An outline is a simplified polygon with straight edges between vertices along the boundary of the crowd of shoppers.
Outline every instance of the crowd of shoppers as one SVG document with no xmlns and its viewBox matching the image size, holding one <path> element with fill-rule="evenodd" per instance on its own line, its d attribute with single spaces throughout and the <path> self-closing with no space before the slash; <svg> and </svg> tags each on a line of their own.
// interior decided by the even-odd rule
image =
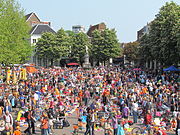
<svg viewBox="0 0 180 135">
<path fill-rule="evenodd" d="M 179 83 L 179 73 L 174 72 L 172 73 L 161 73 L 155 74 L 149 71 L 136 71 L 131 68 L 125 69 L 118 67 L 98 67 L 87 70 L 79 67 L 77 68 L 41 68 L 36 71 L 38 72 L 31 73 L 27 73 L 26 77 L 18 79 L 14 84 L 13 80 L 9 82 L 2 78 L 0 80 L 0 119 L 5 122 L 0 128 L 3 135 L 13 134 L 18 135 L 22 132 L 28 134 L 36 134 L 36 129 L 37 127 L 41 129 L 41 135 L 53 134 L 54 121 L 55 119 L 60 121 L 63 116 L 62 126 L 66 125 L 70 126 L 65 118 L 67 113 L 73 109 L 76 109 L 79 123 L 86 123 L 85 130 L 85 134 L 95 135 L 95 131 L 101 128 L 105 135 L 115 134 L 116 135 L 123 135 L 131 125 L 131 124 L 136 125 L 137 123 L 145 125 L 147 128 L 155 123 L 155 118 L 159 118 L 161 127 L 157 130 L 157 134 L 162 130 L 175 132 L 178 134 L 180 127 L 180 116 L 178 113 L 180 110 L 180 103 L 179 96 L 180 98 Z M 24 117 L 27 124 L 27 129 L 23 131 L 21 128 L 23 119 Z M 12 69 L 16 73 L 16 77 L 20 76 L 20 66 Z M 1 69 L 1 75 L 5 77 L 6 72 Z M 40 122 L 40 126 L 38 127 L 38 122 Z M 83 128 L 83 124 L 79 125 Z"/>
</svg>

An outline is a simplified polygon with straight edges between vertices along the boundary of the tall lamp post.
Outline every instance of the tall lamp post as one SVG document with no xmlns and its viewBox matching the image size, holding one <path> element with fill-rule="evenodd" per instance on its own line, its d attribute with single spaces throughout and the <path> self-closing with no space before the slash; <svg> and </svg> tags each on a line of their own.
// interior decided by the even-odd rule
<svg viewBox="0 0 180 135">
<path fill-rule="evenodd" d="M 124 61 L 124 66 L 126 62 L 125 63 L 126 59 L 126 55 L 124 53 L 123 57 Z M 123 42 L 122 48 L 124 49 L 125 45 Z"/>
</svg>

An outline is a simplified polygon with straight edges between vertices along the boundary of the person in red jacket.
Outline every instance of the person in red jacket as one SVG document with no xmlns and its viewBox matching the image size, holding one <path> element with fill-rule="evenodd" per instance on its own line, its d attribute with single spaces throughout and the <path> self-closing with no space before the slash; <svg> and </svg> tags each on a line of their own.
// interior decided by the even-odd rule
<svg viewBox="0 0 180 135">
<path fill-rule="evenodd" d="M 153 118 L 150 112 L 150 111 L 149 109 L 145 115 L 144 123 L 146 126 L 149 133 L 150 133 L 151 128 L 150 125 L 152 124 L 152 120 Z"/>
<path fill-rule="evenodd" d="M 152 124 L 152 116 L 150 112 L 150 111 L 149 109 L 145 115 L 145 124 L 148 125 Z"/>
</svg>

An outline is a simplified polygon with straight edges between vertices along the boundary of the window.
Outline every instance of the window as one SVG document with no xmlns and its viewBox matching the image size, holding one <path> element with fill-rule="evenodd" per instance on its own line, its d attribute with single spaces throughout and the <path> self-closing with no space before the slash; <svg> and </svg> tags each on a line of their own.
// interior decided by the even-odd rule
<svg viewBox="0 0 180 135">
<path fill-rule="evenodd" d="M 36 39 L 33 39 L 33 43 L 36 43 Z"/>
</svg>

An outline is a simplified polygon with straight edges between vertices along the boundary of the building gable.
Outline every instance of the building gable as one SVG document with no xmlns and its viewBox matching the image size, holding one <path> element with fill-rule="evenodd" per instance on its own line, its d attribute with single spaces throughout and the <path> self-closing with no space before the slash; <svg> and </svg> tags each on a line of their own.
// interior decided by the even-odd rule
<svg viewBox="0 0 180 135">
<path fill-rule="evenodd" d="M 26 22 L 31 26 L 33 26 L 37 24 L 40 24 L 41 22 L 37 15 L 36 14 L 32 12 L 32 13 L 26 15 Z"/>
</svg>

